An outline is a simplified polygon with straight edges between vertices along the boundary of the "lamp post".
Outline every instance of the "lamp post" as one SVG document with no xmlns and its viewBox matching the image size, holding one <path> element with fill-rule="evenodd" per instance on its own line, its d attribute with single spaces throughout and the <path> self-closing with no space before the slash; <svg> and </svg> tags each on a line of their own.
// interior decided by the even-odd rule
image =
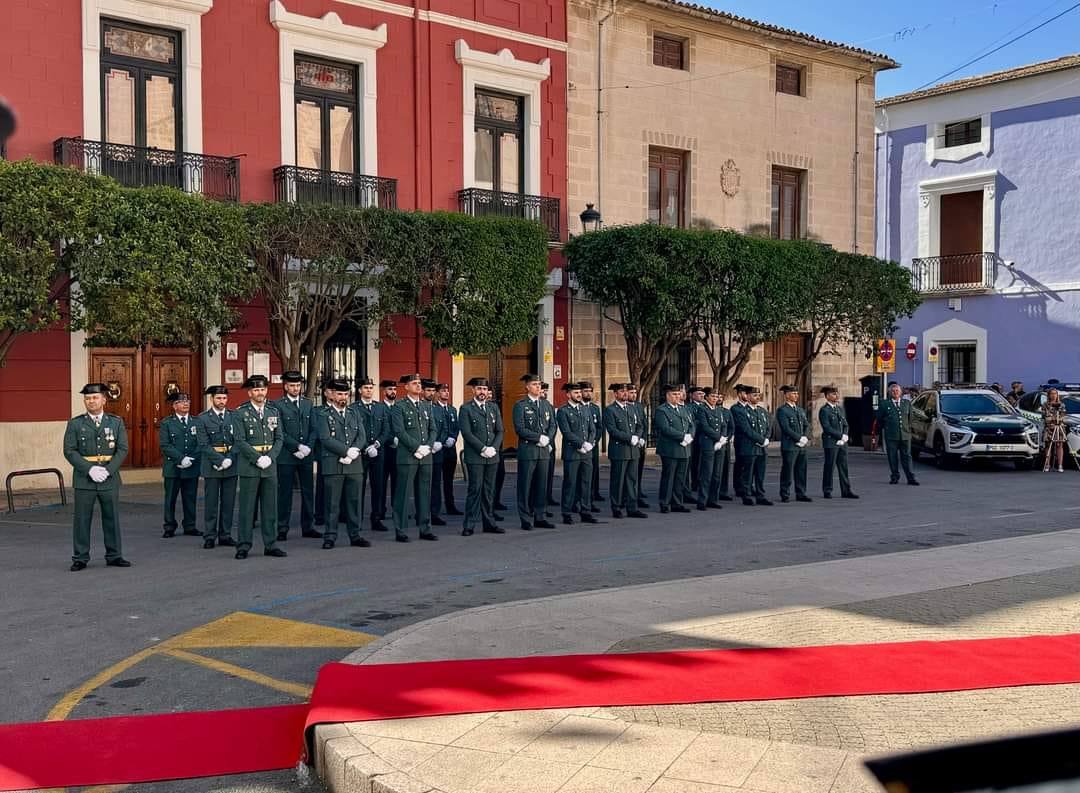
<svg viewBox="0 0 1080 793">
<path fill-rule="evenodd" d="M 600 212 L 596 210 L 593 203 L 587 203 L 586 208 L 579 216 L 582 226 L 584 232 L 600 230 L 603 222 Z"/>
<path fill-rule="evenodd" d="M 601 304 L 599 308 L 599 343 L 598 347 L 599 359 L 599 385 L 598 402 L 603 406 L 607 391 L 606 374 L 606 346 L 605 323 L 605 307 Z M 587 203 L 584 211 L 580 213 L 579 217 L 582 225 L 583 233 L 600 230 L 603 223 L 601 214 L 592 203 Z M 606 433 L 602 440 L 602 447 L 606 452 Z"/>
</svg>

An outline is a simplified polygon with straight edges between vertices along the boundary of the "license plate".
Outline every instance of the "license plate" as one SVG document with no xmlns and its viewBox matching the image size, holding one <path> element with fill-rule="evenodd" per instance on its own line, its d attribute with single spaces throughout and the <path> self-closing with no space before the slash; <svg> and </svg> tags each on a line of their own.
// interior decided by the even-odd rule
<svg viewBox="0 0 1080 793">
<path fill-rule="evenodd" d="M 991 452 L 1004 452 L 1011 451 L 1012 447 L 1007 444 L 986 444 L 986 451 Z"/>
</svg>

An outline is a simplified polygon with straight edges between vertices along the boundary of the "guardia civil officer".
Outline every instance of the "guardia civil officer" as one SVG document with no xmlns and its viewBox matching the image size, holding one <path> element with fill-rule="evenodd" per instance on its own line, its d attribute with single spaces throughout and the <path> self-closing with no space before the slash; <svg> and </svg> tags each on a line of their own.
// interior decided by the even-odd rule
<svg viewBox="0 0 1080 793">
<path fill-rule="evenodd" d="M 541 398 L 542 382 L 539 376 L 527 373 L 520 378 L 525 383 L 526 393 L 514 406 L 512 414 L 513 425 L 518 437 L 517 466 L 517 500 L 520 523 L 522 530 L 531 530 L 534 526 L 538 528 L 555 528 L 545 519 L 547 483 L 551 457 L 553 453 L 552 443 L 556 432 L 556 420 L 554 410 L 548 401 Z"/>
<path fill-rule="evenodd" d="M 704 401 L 697 409 L 695 418 L 696 430 L 694 446 L 700 446 L 697 497 L 697 509 L 703 511 L 712 508 L 720 509 L 722 505 L 718 502 L 723 470 L 726 466 L 727 426 L 725 412 L 720 402 L 720 392 L 708 386 L 703 392 Z"/>
<path fill-rule="evenodd" d="M 596 430 L 596 441 L 591 453 L 592 457 L 592 480 L 589 504 L 590 512 L 597 511 L 596 504 L 604 500 L 600 490 L 600 448 L 604 433 L 604 426 L 601 408 L 594 400 L 594 391 L 591 381 L 581 381 L 583 405 L 591 416 Z"/>
<path fill-rule="evenodd" d="M 759 405 L 761 393 L 756 386 L 743 386 L 743 392 L 746 399 L 744 408 L 734 415 L 736 424 L 736 443 L 741 460 L 742 500 L 743 505 L 773 505 L 765 496 L 764 483 L 767 461 L 767 449 L 770 444 L 771 419 L 767 411 Z"/>
<path fill-rule="evenodd" d="M 822 487 L 824 498 L 830 499 L 833 487 L 833 474 L 834 466 L 838 473 L 842 498 L 853 499 L 860 497 L 851 490 L 847 460 L 847 450 L 849 426 L 845 411 L 840 403 L 840 395 L 838 389 L 833 386 L 824 386 L 821 391 L 827 401 L 819 411 L 819 420 L 822 430 L 822 442 L 824 450 L 824 461 Z"/>
<path fill-rule="evenodd" d="M 556 467 L 556 436 L 553 432 L 551 438 L 550 453 L 548 461 L 548 469 L 546 487 L 546 499 L 545 516 L 549 518 L 553 516 L 551 511 L 547 510 L 547 507 L 556 506 L 560 503 L 553 498 L 553 485 L 555 477 Z M 548 382 L 541 382 L 541 399 L 551 404 L 549 396 L 550 386 Z M 557 430 L 558 424 L 556 419 L 555 425 Z"/>
<path fill-rule="evenodd" d="M 596 439 L 591 415 L 581 403 L 581 387 L 579 383 L 569 382 L 562 386 L 569 400 L 558 409 L 556 419 L 562 438 L 562 450 L 563 470 L 561 501 L 562 521 L 564 525 L 573 525 L 572 513 L 576 505 L 581 521 L 585 523 L 599 523 L 586 508 L 591 480 L 591 452 Z"/>
<path fill-rule="evenodd" d="M 716 498 L 720 501 L 730 502 L 734 499 L 729 493 L 729 488 L 732 478 L 730 460 L 734 454 L 734 436 L 735 430 L 733 414 L 730 409 L 724 406 L 722 392 L 717 392 L 721 395 L 716 409 L 723 415 L 726 427 L 726 434 L 727 442 L 717 454 L 714 465 L 720 472 L 720 483 Z"/>
<path fill-rule="evenodd" d="M 325 526 L 327 521 L 324 508 L 325 502 L 325 484 L 320 462 L 322 455 L 321 451 L 318 447 L 318 439 L 316 435 L 311 456 L 315 462 L 315 484 L 313 509 L 315 526 Z M 333 400 L 333 391 L 326 387 L 330 380 L 326 379 L 323 383 L 321 390 L 322 399 L 321 404 L 313 410 L 313 422 L 315 413 L 323 407 L 328 406 Z"/>
<path fill-rule="evenodd" d="M 277 457 L 278 482 L 277 487 L 277 541 L 286 541 L 290 527 L 294 485 L 298 483 L 301 496 L 301 529 L 303 537 L 318 538 L 323 535 L 313 528 L 314 497 L 313 452 L 316 436 L 312 425 L 314 404 L 302 394 L 304 378 L 299 371 L 291 370 L 282 374 L 284 394 L 281 398 L 271 403 L 279 411 L 283 442 L 282 448 Z"/>
<path fill-rule="evenodd" d="M 878 428 L 881 433 L 890 469 L 890 484 L 896 484 L 899 480 L 899 468 L 902 466 L 909 485 L 919 486 L 911 467 L 911 402 L 901 398 L 901 387 L 894 382 L 889 384 L 888 397 L 880 403 L 876 417 Z"/>
<path fill-rule="evenodd" d="M 85 384 L 82 390 L 86 412 L 70 419 L 66 426 L 63 444 L 64 456 L 73 467 L 72 481 L 74 492 L 73 541 L 72 572 L 85 570 L 90 558 L 91 527 L 95 503 L 99 507 L 104 538 L 106 565 L 116 567 L 130 567 L 131 563 L 122 556 L 119 514 L 120 467 L 128 453 L 128 440 L 122 418 L 104 411 L 109 390 L 103 383 Z"/>
<path fill-rule="evenodd" d="M 644 496 L 643 487 L 646 456 L 648 421 L 643 404 L 639 398 L 639 392 L 636 384 L 626 382 L 627 400 L 628 408 L 636 413 L 639 424 L 643 429 L 640 447 L 640 453 L 637 459 L 637 506 L 640 510 L 649 508 L 649 504 Z"/>
<path fill-rule="evenodd" d="M 612 517 L 622 518 L 624 510 L 629 518 L 646 518 L 647 514 L 638 508 L 638 458 L 645 453 L 645 427 L 638 414 L 628 403 L 628 391 L 625 383 L 613 383 L 609 387 L 616 399 L 603 410 L 604 427 L 609 439 L 607 451 L 610 463 L 609 485 Z"/>
<path fill-rule="evenodd" d="M 422 398 L 423 387 L 421 374 L 413 373 L 400 377 L 399 382 L 405 389 L 405 398 L 396 400 L 391 412 L 392 431 L 398 442 L 398 452 L 396 456 L 397 481 L 394 504 L 395 539 L 399 542 L 410 542 L 407 532 L 410 514 L 414 516 L 421 540 L 438 540 L 437 535 L 432 531 L 430 510 L 432 474 L 432 454 L 442 446 L 437 438 L 436 425 L 431 413 L 430 403 Z"/>
<path fill-rule="evenodd" d="M 732 478 L 734 496 L 744 500 L 748 496 L 743 490 L 743 479 L 742 475 L 743 463 L 743 456 L 742 449 L 746 448 L 745 444 L 738 442 L 741 436 L 740 425 L 740 416 L 744 415 L 749 406 L 747 401 L 746 388 L 744 384 L 739 383 L 735 385 L 736 401 L 730 409 L 733 434 L 733 455 Z"/>
<path fill-rule="evenodd" d="M 438 453 L 441 457 L 441 481 L 433 482 L 433 512 L 436 492 L 441 486 L 442 494 L 442 502 L 445 506 L 446 514 L 456 516 L 464 514 L 456 507 L 453 487 L 457 464 L 457 445 L 460 433 L 458 410 L 450 401 L 450 386 L 446 383 L 439 383 L 436 392 L 435 410 L 442 413 L 442 420 L 446 433 L 442 450 Z"/>
<path fill-rule="evenodd" d="M 249 400 L 233 411 L 231 418 L 239 481 L 239 506 L 236 559 L 246 559 L 252 546 L 256 505 L 258 509 L 264 556 L 285 557 L 287 553 L 275 545 L 277 538 L 276 526 L 277 484 L 276 458 L 283 444 L 280 426 L 280 416 L 276 408 L 267 402 L 268 381 L 264 375 L 250 375 L 242 386 L 247 389 Z"/>
<path fill-rule="evenodd" d="M 696 442 L 690 445 L 690 458 L 688 466 L 688 473 L 690 485 L 690 491 L 695 494 L 698 490 L 702 446 Z M 696 429 L 699 411 L 705 402 L 704 386 L 691 385 L 688 389 L 691 402 L 686 406 L 693 423 Z"/>
<path fill-rule="evenodd" d="M 436 406 L 437 383 L 434 379 L 422 378 L 422 398 L 429 408 L 435 427 L 435 436 L 438 440 L 439 447 L 437 451 L 434 447 L 431 455 L 432 475 L 432 488 L 428 496 L 431 503 L 431 515 L 430 519 L 433 526 L 445 526 L 446 522 L 441 516 L 442 501 L 441 496 L 442 462 L 442 443 L 447 434 L 444 425 L 444 417 Z M 435 494 L 436 489 L 440 491 L 440 496 L 436 499 Z"/>
<path fill-rule="evenodd" d="M 235 465 L 231 419 L 231 412 L 228 408 L 229 391 L 225 386 L 213 385 L 204 390 L 206 395 L 211 397 L 211 406 L 197 417 L 197 433 L 204 486 L 204 549 L 212 549 L 217 545 L 232 547 L 237 544 L 232 537 L 233 516 L 237 484 L 237 469 Z"/>
<path fill-rule="evenodd" d="M 360 490 L 363 479 L 363 464 L 360 459 L 362 450 L 368 447 L 362 416 L 358 412 L 348 409 L 350 389 L 348 382 L 338 379 L 329 382 L 328 387 L 333 393 L 332 402 L 315 413 L 315 430 L 322 456 L 321 463 L 325 482 L 326 514 L 331 515 L 344 504 L 345 521 L 351 547 L 368 547 L 371 543 L 361 536 Z M 323 536 L 322 549 L 335 548 L 338 530 L 338 521 L 329 521 Z"/>
<path fill-rule="evenodd" d="M 372 531 L 386 531 L 381 511 L 385 499 L 384 488 L 386 479 L 385 468 L 392 435 L 390 413 L 384 403 L 375 400 L 375 384 L 373 378 L 365 377 L 359 380 L 360 398 L 347 408 L 359 416 L 362 422 L 367 445 L 362 458 L 363 480 L 361 484 L 361 510 L 366 506 L 365 488 L 370 487 L 370 518 Z M 361 523 L 364 516 L 360 514 Z"/>
<path fill-rule="evenodd" d="M 202 536 L 203 532 L 197 530 L 197 497 L 199 476 L 201 468 L 196 420 L 190 415 L 190 396 L 184 392 L 173 392 L 165 398 L 171 403 L 174 413 L 159 423 L 159 443 L 163 459 L 164 502 L 163 519 L 163 538 L 174 538 L 177 527 L 175 512 L 177 497 L 181 496 L 183 535 Z"/>
<path fill-rule="evenodd" d="M 383 480 L 381 489 L 381 499 L 378 503 L 378 522 L 372 527 L 376 531 L 388 531 L 387 527 L 383 523 L 386 519 L 388 502 L 392 506 L 395 497 L 397 486 L 397 454 L 398 440 L 391 429 L 388 442 L 383 444 L 382 453 L 384 458 L 383 463 Z M 397 382 L 392 379 L 381 379 L 379 386 L 383 396 L 381 404 L 385 407 L 388 417 L 392 417 L 392 410 L 397 398 Z"/>
<path fill-rule="evenodd" d="M 683 493 L 687 476 L 686 470 L 690 457 L 690 448 L 694 440 L 694 424 L 687 406 L 679 406 L 680 385 L 666 385 L 661 388 L 666 401 L 655 410 L 653 421 L 653 432 L 656 438 L 657 452 L 661 459 L 661 482 L 658 496 L 660 512 L 690 512 L 683 504 Z"/>
<path fill-rule="evenodd" d="M 780 476 L 780 496 L 782 502 L 789 502 L 793 478 L 797 502 L 809 502 L 813 500 L 806 494 L 807 468 L 807 447 L 809 443 L 810 425 L 809 419 L 802 407 L 798 405 L 799 391 L 794 385 L 785 385 L 780 388 L 786 402 L 777 409 L 776 417 L 781 435 L 781 446 L 782 466 Z"/>
<path fill-rule="evenodd" d="M 490 402 L 490 386 L 486 377 L 473 377 L 466 383 L 473 391 L 473 398 L 461 407 L 459 414 L 460 434 L 463 446 L 462 461 L 466 468 L 468 489 L 462 535 L 470 537 L 478 526 L 486 533 L 502 534 L 506 531 L 497 525 L 494 513 L 495 482 L 504 435 L 504 426 L 499 408 Z"/>
</svg>

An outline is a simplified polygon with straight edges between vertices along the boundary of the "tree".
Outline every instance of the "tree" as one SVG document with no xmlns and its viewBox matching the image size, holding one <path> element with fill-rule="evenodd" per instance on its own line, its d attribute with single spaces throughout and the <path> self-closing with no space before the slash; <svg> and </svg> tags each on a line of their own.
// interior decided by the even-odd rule
<svg viewBox="0 0 1080 793">
<path fill-rule="evenodd" d="M 617 308 L 627 349 L 627 357 L 631 380 L 638 384 L 642 393 L 649 393 L 662 371 L 669 354 L 680 342 L 691 337 L 703 305 L 702 260 L 706 257 L 712 232 L 672 228 L 651 224 L 620 226 L 583 234 L 570 240 L 564 248 L 569 270 L 575 275 L 585 295 L 591 300 Z"/>
</svg>

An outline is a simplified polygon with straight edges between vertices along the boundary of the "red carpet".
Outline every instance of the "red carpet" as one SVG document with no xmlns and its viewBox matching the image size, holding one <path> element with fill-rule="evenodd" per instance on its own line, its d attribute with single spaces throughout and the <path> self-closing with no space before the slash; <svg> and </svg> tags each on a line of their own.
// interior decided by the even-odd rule
<svg viewBox="0 0 1080 793">
<path fill-rule="evenodd" d="M 300 759 L 303 731 L 325 723 L 506 710 L 799 698 L 808 697 L 940 692 L 1031 685 L 1080 683 L 1080 633 L 1055 636 L 863 645 L 514 658 L 358 666 L 332 663 L 321 668 L 310 705 L 0 726 L 0 790 L 119 783 L 219 775 L 289 768 Z M 207 736 L 229 736 L 228 740 L 210 741 Z"/>
</svg>

